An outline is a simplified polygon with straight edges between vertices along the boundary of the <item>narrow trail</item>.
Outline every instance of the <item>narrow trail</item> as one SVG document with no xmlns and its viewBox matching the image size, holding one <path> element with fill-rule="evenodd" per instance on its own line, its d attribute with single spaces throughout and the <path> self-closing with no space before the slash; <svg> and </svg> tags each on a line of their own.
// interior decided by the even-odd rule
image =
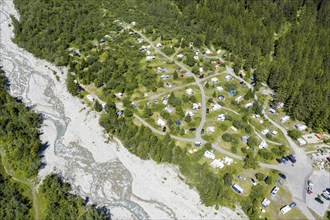
<svg viewBox="0 0 330 220">
<path fill-rule="evenodd" d="M 247 123 L 253 128 L 254 132 L 260 139 L 272 144 L 279 146 L 283 144 L 276 142 L 268 140 L 260 135 L 254 126 L 249 122 Z"/>
<path fill-rule="evenodd" d="M 286 130 L 281 126 L 272 120 L 265 112 L 266 105 L 263 106 L 262 115 L 283 133 L 291 148 L 294 150 L 297 161 L 294 167 L 281 164 L 277 165 L 258 163 L 262 167 L 278 170 L 286 174 L 288 178 L 287 180 L 289 188 L 293 196 L 296 200 L 300 209 L 308 219 L 315 219 L 307 207 L 306 200 L 305 183 L 308 178 L 313 172 L 309 161 L 303 150 L 298 147 L 287 134 Z M 130 28 L 135 32 L 141 36 L 154 49 L 156 53 L 160 54 L 167 59 L 180 67 L 188 73 L 190 73 L 196 82 L 189 85 L 197 85 L 200 89 L 202 100 L 202 118 L 196 132 L 195 138 L 190 139 L 171 136 L 173 139 L 191 142 L 199 141 L 203 143 L 207 143 L 201 138 L 201 131 L 206 121 L 206 97 L 204 89 L 201 83 L 203 81 L 190 72 L 190 71 L 183 63 L 179 62 L 168 56 L 161 51 L 143 34 L 139 31 Z M 223 149 L 218 144 L 213 144 L 212 147 L 223 154 L 239 160 L 245 160 L 242 156 L 237 155 Z M 227 66 L 225 72 L 230 75 L 239 80 L 245 82 L 249 89 L 254 90 L 254 87 L 236 75 L 231 67 Z M 161 135 L 165 135 L 165 133 L 156 129 L 137 115 L 133 115 L 143 124 L 148 127 L 154 132 Z M 148 100 L 177 89 L 186 87 L 187 85 L 183 86 L 180 86 L 169 91 L 164 92 L 148 98 Z M 123 109 L 122 105 L 117 105 L 117 109 Z M 267 141 L 278 146 L 280 143 Z M 258 100 L 258 96 L 255 94 L 253 99 Z M 93 96 L 100 101 L 97 96 Z M 238 112 L 233 111 L 234 113 L 239 114 Z M 259 136 L 256 132 L 254 127 L 255 133 Z M 228 110 L 233 110 L 225 108 Z"/>
<path fill-rule="evenodd" d="M 203 128 L 206 121 L 206 98 L 204 89 L 200 82 L 202 81 L 198 78 L 198 77 L 191 73 L 191 71 L 182 63 L 168 56 L 161 51 L 154 45 L 152 41 L 151 41 L 143 34 L 139 31 L 135 30 L 136 29 L 131 28 L 134 32 L 140 35 L 145 41 L 149 43 L 150 46 L 154 49 L 156 53 L 160 54 L 167 59 L 172 62 L 173 62 L 182 69 L 191 74 L 191 75 L 195 80 L 196 83 L 200 90 L 202 99 L 201 104 L 202 108 L 201 109 L 202 113 L 201 114 L 202 118 L 200 123 L 196 130 L 196 140 L 200 142 L 206 142 L 202 139 L 201 134 L 201 132 Z"/>
<path fill-rule="evenodd" d="M 6 173 L 9 176 L 15 181 L 20 184 L 26 185 L 31 191 L 32 203 L 33 201 L 34 217 L 37 220 L 41 219 L 40 218 L 40 212 L 38 199 L 37 194 L 37 185 L 33 182 L 36 182 L 36 179 L 32 180 L 28 179 L 19 178 L 14 175 L 14 172 L 7 167 L 7 160 L 5 154 L 2 149 L 0 149 L 0 153 L 2 161 L 2 166 L 3 166 Z"/>
</svg>

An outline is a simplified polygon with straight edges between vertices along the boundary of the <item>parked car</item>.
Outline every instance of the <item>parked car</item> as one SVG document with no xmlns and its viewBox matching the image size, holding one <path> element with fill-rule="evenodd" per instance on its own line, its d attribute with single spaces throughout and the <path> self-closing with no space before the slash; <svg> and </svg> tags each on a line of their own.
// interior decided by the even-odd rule
<svg viewBox="0 0 330 220">
<path fill-rule="evenodd" d="M 283 185 L 283 181 L 279 179 L 276 179 L 276 182 L 281 185 Z"/>
<path fill-rule="evenodd" d="M 189 131 L 196 131 L 196 128 L 189 128 Z"/>
<path fill-rule="evenodd" d="M 255 187 L 257 184 L 253 178 L 250 178 L 250 181 Z"/>
<path fill-rule="evenodd" d="M 307 183 L 307 192 L 308 194 L 312 194 L 313 188 L 313 182 L 310 180 L 308 180 Z"/>
<path fill-rule="evenodd" d="M 204 134 L 205 130 L 203 128 L 201 131 L 201 134 Z"/>
<path fill-rule="evenodd" d="M 315 200 L 321 204 L 325 203 L 322 201 L 324 200 L 319 199 L 321 198 L 315 197 Z"/>
<path fill-rule="evenodd" d="M 276 160 L 280 165 L 282 162 L 281 158 L 276 158 Z"/>
<path fill-rule="evenodd" d="M 288 163 L 288 159 L 284 156 L 283 155 L 281 159 L 284 164 L 286 164 L 287 161 Z"/>
<path fill-rule="evenodd" d="M 291 154 L 286 157 L 291 161 L 289 162 L 295 163 L 296 162 L 296 158 Z"/>
<path fill-rule="evenodd" d="M 324 190 L 321 195 L 321 196 L 327 200 L 330 200 L 330 194 L 325 190 Z"/>
<path fill-rule="evenodd" d="M 275 196 L 278 192 L 280 188 L 276 186 L 271 190 L 271 195 Z"/>
<path fill-rule="evenodd" d="M 269 177 L 270 176 L 266 176 L 264 179 L 264 182 L 266 182 Z"/>
<path fill-rule="evenodd" d="M 244 181 L 244 178 L 239 175 L 237 177 L 240 181 Z"/>
<path fill-rule="evenodd" d="M 207 115 L 209 112 L 209 108 L 207 108 L 206 111 Z"/>
<path fill-rule="evenodd" d="M 286 179 L 286 176 L 284 174 L 280 173 L 279 174 L 279 175 L 281 178 Z"/>
<path fill-rule="evenodd" d="M 166 132 L 166 127 L 163 127 L 163 130 L 161 131 Z"/>
<path fill-rule="evenodd" d="M 293 202 L 288 206 L 291 208 L 293 208 L 297 206 L 298 205 L 294 202 Z"/>
</svg>

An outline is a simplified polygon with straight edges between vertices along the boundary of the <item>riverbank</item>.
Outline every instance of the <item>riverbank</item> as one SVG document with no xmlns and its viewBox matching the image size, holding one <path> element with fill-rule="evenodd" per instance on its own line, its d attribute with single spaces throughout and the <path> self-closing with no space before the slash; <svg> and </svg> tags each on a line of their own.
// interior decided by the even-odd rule
<svg viewBox="0 0 330 220">
<path fill-rule="evenodd" d="M 1 8 L 1 58 L 3 67 L 11 83 L 11 94 L 22 98 L 25 103 L 31 106 L 38 112 L 42 113 L 45 119 L 42 128 L 43 135 L 41 137 L 44 142 L 48 142 L 49 146 L 44 153 L 45 167 L 40 170 L 39 176 L 41 180 L 51 172 L 61 173 L 73 186 L 74 192 L 84 197 L 89 197 L 90 201 L 109 207 L 114 219 L 124 218 L 129 219 L 135 218 L 140 219 L 178 218 L 183 219 L 201 218 L 214 219 L 224 218 L 235 219 L 242 218 L 236 213 L 239 212 L 245 216 L 241 210 L 233 211 L 224 207 L 217 210 L 212 207 L 206 207 L 200 203 L 199 194 L 180 180 L 178 171 L 174 166 L 161 164 L 157 164 L 152 161 L 144 161 L 132 155 L 120 144 L 113 142 L 107 142 L 103 130 L 98 124 L 99 114 L 91 110 L 78 99 L 70 95 L 67 91 L 65 85 L 66 69 L 57 67 L 43 60 L 37 59 L 32 55 L 11 42 L 13 34 L 8 15 L 12 14 L 18 17 L 12 1 L 5 0 Z M 54 74 L 55 70 L 58 79 Z"/>
</svg>

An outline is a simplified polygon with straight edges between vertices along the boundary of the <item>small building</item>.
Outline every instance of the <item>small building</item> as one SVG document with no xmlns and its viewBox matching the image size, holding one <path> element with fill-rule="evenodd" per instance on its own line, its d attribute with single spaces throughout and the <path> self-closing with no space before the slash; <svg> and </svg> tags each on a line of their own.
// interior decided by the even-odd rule
<svg viewBox="0 0 330 220">
<path fill-rule="evenodd" d="M 223 122 L 225 121 L 225 115 L 224 114 L 220 114 L 219 116 L 218 114 L 217 120 L 219 120 Z"/>
<path fill-rule="evenodd" d="M 184 55 L 182 54 L 178 54 L 177 57 L 179 59 L 183 59 L 184 57 Z"/>
<path fill-rule="evenodd" d="M 123 93 L 119 92 L 121 93 L 115 93 L 114 95 L 118 98 L 120 99 L 123 95 Z"/>
<path fill-rule="evenodd" d="M 166 74 L 163 74 L 161 77 L 161 79 L 164 79 L 162 80 L 170 78 L 170 75 Z"/>
<path fill-rule="evenodd" d="M 233 159 L 226 156 L 224 159 L 224 163 L 228 164 L 226 165 L 231 165 L 233 163 Z"/>
<path fill-rule="evenodd" d="M 307 126 L 302 124 L 296 124 L 295 127 L 297 129 L 300 131 L 303 131 L 307 129 Z"/>
<path fill-rule="evenodd" d="M 201 66 L 199 69 L 199 72 L 203 72 L 204 70 Z"/>
<path fill-rule="evenodd" d="M 317 133 L 315 135 L 319 140 L 323 140 L 323 138 L 324 138 L 321 134 Z"/>
<path fill-rule="evenodd" d="M 149 61 L 151 61 L 155 59 L 155 56 L 146 56 L 146 60 Z"/>
<path fill-rule="evenodd" d="M 287 115 L 283 117 L 280 119 L 280 121 L 282 124 L 288 121 L 289 121 L 290 117 L 291 116 L 287 116 Z"/>
<path fill-rule="evenodd" d="M 222 101 L 226 98 L 222 95 L 219 95 L 218 98 L 221 102 Z"/>
<path fill-rule="evenodd" d="M 175 124 L 178 126 L 180 126 L 182 124 L 180 120 L 176 120 Z"/>
<path fill-rule="evenodd" d="M 189 115 L 191 118 L 195 115 L 194 114 L 192 111 L 186 111 L 185 116 Z"/>
<path fill-rule="evenodd" d="M 275 134 L 276 136 L 278 132 L 275 130 L 274 130 L 270 133 L 275 136 Z"/>
<path fill-rule="evenodd" d="M 165 121 L 160 118 L 159 118 L 156 123 L 157 123 L 158 126 L 164 127 L 166 125 Z"/>
<path fill-rule="evenodd" d="M 210 166 L 215 169 L 218 168 L 222 169 L 224 166 L 223 160 L 222 162 L 220 159 L 216 159 L 214 160 L 210 163 Z"/>
<path fill-rule="evenodd" d="M 168 103 L 168 101 L 169 100 L 165 99 L 161 102 L 165 105 L 169 104 Z"/>
<path fill-rule="evenodd" d="M 160 43 L 158 43 L 157 42 L 156 47 L 161 48 L 159 47 L 163 47 L 164 46 Z"/>
<path fill-rule="evenodd" d="M 248 103 L 245 105 L 245 108 L 251 108 L 253 106 L 254 102 L 252 101 Z"/>
<path fill-rule="evenodd" d="M 287 205 L 283 207 L 280 209 L 280 211 L 283 215 L 284 214 L 285 214 L 291 210 L 290 206 Z"/>
<path fill-rule="evenodd" d="M 239 96 L 234 100 L 238 103 L 239 103 L 245 99 L 241 96 Z"/>
<path fill-rule="evenodd" d="M 234 126 L 229 127 L 235 132 L 237 132 L 239 130 Z"/>
<path fill-rule="evenodd" d="M 169 83 L 164 83 L 164 87 L 172 88 L 171 87 L 173 86 Z"/>
<path fill-rule="evenodd" d="M 306 141 L 308 144 L 317 144 L 322 142 L 323 140 L 318 138 L 315 133 L 311 133 L 309 134 L 303 135 L 303 137 Z"/>
<path fill-rule="evenodd" d="M 262 140 L 258 147 L 260 148 L 258 149 L 263 149 L 264 147 L 264 149 L 268 148 L 268 145 L 266 141 L 264 140 Z"/>
<path fill-rule="evenodd" d="M 208 49 L 204 52 L 207 54 L 212 54 L 212 52 Z"/>
<path fill-rule="evenodd" d="M 228 82 L 229 81 L 233 78 L 231 75 L 226 75 L 225 78 Z"/>
<path fill-rule="evenodd" d="M 241 136 L 241 139 L 243 143 L 247 143 L 247 142 L 250 137 L 251 136 Z"/>
<path fill-rule="evenodd" d="M 192 109 L 193 108 L 195 110 L 201 109 L 201 104 L 200 103 L 196 104 L 198 103 L 193 103 Z"/>
<path fill-rule="evenodd" d="M 300 138 L 298 138 L 297 141 L 299 145 L 306 145 L 307 143 L 304 139 Z"/>
<path fill-rule="evenodd" d="M 235 94 L 235 90 L 230 90 L 229 93 L 230 95 L 234 95 Z"/>
<path fill-rule="evenodd" d="M 158 67 L 157 70 L 159 72 L 164 72 L 164 68 L 160 67 Z"/>
<path fill-rule="evenodd" d="M 216 54 L 217 52 L 218 56 L 220 54 L 222 50 L 217 50 Z"/>
<path fill-rule="evenodd" d="M 273 108 L 269 108 L 268 111 L 269 113 L 274 114 L 276 113 L 276 110 Z"/>
<path fill-rule="evenodd" d="M 217 111 L 221 109 L 221 105 L 217 104 L 214 104 L 213 107 L 213 111 Z"/>
<path fill-rule="evenodd" d="M 214 77 L 212 79 L 211 77 L 211 82 L 214 84 L 219 82 L 218 78 Z"/>
<path fill-rule="evenodd" d="M 238 193 L 240 194 L 244 192 L 244 191 L 238 184 L 234 184 L 233 186 L 232 184 L 232 189 L 233 189 Z"/>
<path fill-rule="evenodd" d="M 209 151 L 205 151 L 204 156 L 205 157 L 209 159 L 215 160 L 213 159 L 215 159 L 215 155 L 211 152 Z"/>
<path fill-rule="evenodd" d="M 264 208 L 267 208 L 265 207 L 269 206 L 270 202 L 271 201 L 266 198 L 265 197 L 261 203 Z"/>
<path fill-rule="evenodd" d="M 133 102 L 130 104 L 132 104 L 132 108 L 135 109 L 137 109 L 137 104 Z"/>
<path fill-rule="evenodd" d="M 140 44 L 141 42 L 142 44 L 144 40 L 141 38 L 139 38 L 139 40 L 138 38 L 136 42 Z"/>
<path fill-rule="evenodd" d="M 88 94 L 87 96 L 86 94 L 86 98 L 89 100 L 87 101 L 94 102 L 94 100 L 93 96 Z"/>
<path fill-rule="evenodd" d="M 197 60 L 200 58 L 198 56 L 194 56 L 194 59 Z"/>
<path fill-rule="evenodd" d="M 172 113 L 173 111 L 171 107 L 169 106 L 167 106 L 163 109 L 169 113 Z"/>
<path fill-rule="evenodd" d="M 262 133 L 260 134 L 265 135 L 269 133 L 269 129 L 265 129 L 260 132 Z"/>
<path fill-rule="evenodd" d="M 224 122 L 225 120 L 225 115 L 224 114 L 220 114 L 219 116 L 218 114 L 217 120 L 220 120 L 218 121 Z"/>
<path fill-rule="evenodd" d="M 207 127 L 206 130 L 207 133 L 211 133 L 215 132 L 215 127 L 213 126 L 209 126 L 211 127 Z"/>
<path fill-rule="evenodd" d="M 140 51 L 146 51 L 150 49 L 150 46 L 141 46 L 140 49 Z"/>
<path fill-rule="evenodd" d="M 222 92 L 224 90 L 223 87 L 219 86 L 217 87 L 216 88 L 217 93 L 218 92 Z"/>
<path fill-rule="evenodd" d="M 284 104 L 285 103 L 281 102 L 277 104 L 276 108 L 279 109 L 283 109 L 284 108 Z"/>
<path fill-rule="evenodd" d="M 102 103 L 101 105 L 103 110 L 106 110 L 106 103 Z"/>
<path fill-rule="evenodd" d="M 193 89 L 189 88 L 187 90 L 186 88 L 186 93 L 189 95 L 193 95 L 194 93 Z"/>
</svg>

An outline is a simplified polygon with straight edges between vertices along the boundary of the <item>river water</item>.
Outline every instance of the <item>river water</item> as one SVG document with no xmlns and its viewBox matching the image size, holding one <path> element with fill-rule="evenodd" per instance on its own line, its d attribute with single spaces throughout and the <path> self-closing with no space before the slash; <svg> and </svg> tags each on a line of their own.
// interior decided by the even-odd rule
<svg viewBox="0 0 330 220">
<path fill-rule="evenodd" d="M 105 206 L 110 209 L 114 219 L 194 219 L 198 218 L 213 219 L 236 219 L 247 218 L 241 209 L 231 210 L 222 206 L 218 211 L 211 207 L 206 207 L 200 203 L 200 199 L 198 193 L 182 182 L 176 167 L 167 165 L 160 165 L 150 161 L 144 161 L 132 155 L 118 143 L 108 141 L 102 129 L 98 124 L 99 115 L 79 100 L 68 93 L 65 86 L 66 69 L 57 67 L 48 62 L 38 59 L 12 42 L 13 30 L 9 14 L 19 19 L 12 0 L 0 0 L 0 61 L 11 84 L 10 89 L 11 96 L 22 98 L 24 103 L 43 115 L 44 119 L 41 130 L 45 134 L 41 136 L 42 141 L 47 142 L 49 146 L 44 153 L 43 161 L 46 165 L 39 172 L 40 179 L 53 172 L 61 174 L 72 185 L 73 193 L 89 198 L 90 204 L 96 203 L 100 206 Z"/>
<path fill-rule="evenodd" d="M 72 119 L 66 115 L 65 110 L 66 107 L 62 100 L 57 96 L 56 85 L 56 81 L 53 76 L 49 75 L 54 70 L 60 73 L 65 71 L 52 66 L 44 61 L 38 60 L 22 49 L 18 47 L 9 40 L 12 35 L 11 30 L 9 13 L 16 13 L 12 9 L 12 1 L 2 1 L 0 8 L 0 22 L 1 28 L 0 55 L 1 63 L 11 84 L 10 88 L 10 92 L 13 96 L 22 98 L 24 103 L 43 115 L 44 119 L 43 132 L 50 132 L 49 136 L 55 136 L 54 140 L 49 143 L 53 148 L 56 159 L 65 161 L 65 166 L 59 169 L 55 166 L 51 168 L 56 172 L 60 172 L 66 179 L 72 183 L 74 192 L 86 197 L 92 202 L 112 208 L 121 207 L 130 213 L 125 217 L 133 217 L 139 219 L 148 219 L 149 215 L 137 202 L 133 202 L 131 198 L 140 199 L 136 196 L 132 195 L 132 175 L 118 159 L 114 158 L 107 162 L 99 162 L 95 160 L 92 153 L 85 147 L 78 143 L 70 143 L 70 146 L 63 142 L 63 136 L 66 134 L 68 125 Z M 174 218 L 174 215 L 170 208 L 166 207 L 162 204 L 156 204 L 170 215 Z M 79 181 L 85 182 L 81 185 Z M 125 213 L 121 208 L 120 212 Z"/>
</svg>

